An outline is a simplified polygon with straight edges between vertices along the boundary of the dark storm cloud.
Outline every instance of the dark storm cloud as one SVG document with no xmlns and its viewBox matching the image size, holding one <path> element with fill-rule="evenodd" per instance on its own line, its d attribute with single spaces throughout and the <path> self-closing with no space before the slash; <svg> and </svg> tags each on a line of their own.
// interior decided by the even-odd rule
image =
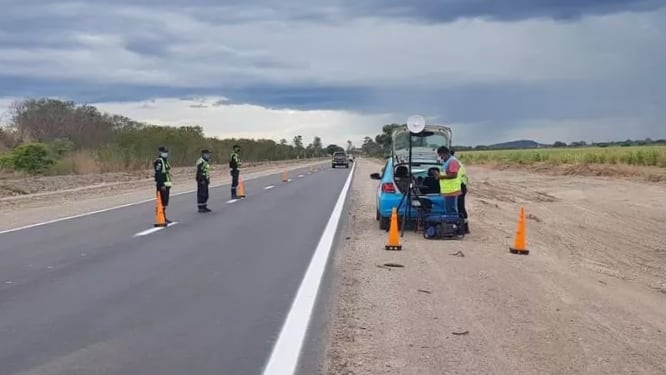
<svg viewBox="0 0 666 375">
<path fill-rule="evenodd" d="M 332 31 L 313 28 L 322 25 L 345 30 L 345 22 L 366 17 L 380 18 L 385 23 L 409 21 L 414 24 L 447 23 L 461 19 L 478 17 L 507 22 L 530 19 L 550 19 L 571 23 L 585 16 L 650 11 L 666 6 L 666 0 L 546 1 L 511 0 L 321 1 L 287 0 L 278 2 L 265 0 L 226 1 L 202 0 L 91 0 L 87 1 L 5 0 L 2 4 L 0 20 L 0 96 L 61 96 L 84 102 L 139 101 L 149 98 L 211 95 L 229 97 L 232 103 L 250 103 L 272 108 L 353 110 L 364 113 L 402 113 L 419 112 L 458 122 L 487 124 L 492 131 L 531 119 L 589 119 L 609 117 L 663 116 L 666 80 L 661 72 L 666 64 L 666 49 L 653 42 L 666 33 L 663 17 L 648 25 L 629 22 L 622 30 L 647 28 L 631 39 L 628 57 L 639 63 L 620 67 L 601 80 L 549 80 L 547 75 L 557 73 L 558 68 L 573 70 L 566 62 L 584 59 L 589 50 L 565 50 L 560 57 L 562 62 L 550 61 L 539 82 L 526 82 L 505 72 L 491 82 L 462 82 L 450 87 L 413 87 L 406 81 L 380 86 L 374 72 L 382 67 L 362 63 L 380 54 L 388 66 L 398 51 L 376 48 L 377 36 L 366 37 L 362 30 L 348 39 L 349 45 L 357 44 L 364 47 L 332 53 L 333 59 L 353 53 L 360 65 L 353 67 L 356 79 L 333 82 L 335 78 L 344 78 L 344 72 L 336 73 L 336 63 L 298 44 L 314 40 L 321 46 L 337 36 Z M 589 41 L 589 49 L 616 44 L 619 50 L 628 47 L 621 34 L 608 28 L 606 33 L 581 34 L 580 38 Z M 300 26 L 302 33 L 281 47 L 298 46 L 284 51 L 272 46 L 271 30 L 289 30 Z M 555 37 L 549 44 L 538 41 L 524 48 L 562 48 Z M 600 70 L 615 63 L 617 55 L 595 61 Z M 491 59 L 486 63 L 490 72 L 498 63 Z M 429 42 L 422 42 L 430 49 L 443 48 Z M 463 45 L 475 42 L 462 38 L 456 43 Z M 521 53 L 521 48 L 506 53 Z M 383 38 L 394 38 L 388 32 Z"/>
</svg>

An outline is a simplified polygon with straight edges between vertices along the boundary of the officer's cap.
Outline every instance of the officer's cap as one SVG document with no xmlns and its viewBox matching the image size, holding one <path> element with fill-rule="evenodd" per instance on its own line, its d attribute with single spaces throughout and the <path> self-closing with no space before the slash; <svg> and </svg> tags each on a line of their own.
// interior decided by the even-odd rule
<svg viewBox="0 0 666 375">
<path fill-rule="evenodd" d="M 203 154 L 208 154 L 209 152 L 209 150 L 208 149 L 204 149 L 200 152 Z"/>
<path fill-rule="evenodd" d="M 160 146 L 158 149 L 159 152 L 168 152 L 168 148 L 165 146 Z"/>
</svg>

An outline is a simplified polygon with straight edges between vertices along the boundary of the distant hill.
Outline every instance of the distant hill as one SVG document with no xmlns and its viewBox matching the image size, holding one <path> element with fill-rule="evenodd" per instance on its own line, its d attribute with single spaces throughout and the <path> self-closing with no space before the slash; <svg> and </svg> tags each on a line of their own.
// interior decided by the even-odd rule
<svg viewBox="0 0 666 375">
<path fill-rule="evenodd" d="M 547 146 L 532 140 L 517 140 L 513 141 L 495 144 L 487 146 L 490 149 L 522 149 L 537 148 Z"/>
</svg>

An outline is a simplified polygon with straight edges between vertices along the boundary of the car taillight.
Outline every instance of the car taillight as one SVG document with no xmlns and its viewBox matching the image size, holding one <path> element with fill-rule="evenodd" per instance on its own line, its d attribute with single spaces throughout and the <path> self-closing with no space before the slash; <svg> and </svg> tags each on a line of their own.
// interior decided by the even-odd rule
<svg viewBox="0 0 666 375">
<path fill-rule="evenodd" d="M 393 183 L 383 183 L 382 186 L 382 192 L 387 193 L 394 193 L 396 192 L 395 187 Z"/>
</svg>

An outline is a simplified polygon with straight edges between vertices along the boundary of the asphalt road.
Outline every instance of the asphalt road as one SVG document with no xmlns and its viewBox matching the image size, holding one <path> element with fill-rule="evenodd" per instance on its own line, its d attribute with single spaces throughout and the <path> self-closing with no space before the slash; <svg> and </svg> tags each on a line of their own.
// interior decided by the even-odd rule
<svg viewBox="0 0 666 375">
<path fill-rule="evenodd" d="M 147 203 L 0 235 L 0 375 L 157 374 L 210 374 L 259 375 L 266 363 L 317 245 L 351 169 L 331 169 L 329 164 L 310 176 L 305 169 L 291 174 L 293 182 L 283 183 L 279 174 L 245 181 L 247 199 L 229 203 L 229 186 L 213 189 L 209 206 L 214 212 L 206 214 L 197 214 L 195 194 L 172 197 L 167 216 L 178 223 L 151 234 L 155 203 Z"/>
</svg>

